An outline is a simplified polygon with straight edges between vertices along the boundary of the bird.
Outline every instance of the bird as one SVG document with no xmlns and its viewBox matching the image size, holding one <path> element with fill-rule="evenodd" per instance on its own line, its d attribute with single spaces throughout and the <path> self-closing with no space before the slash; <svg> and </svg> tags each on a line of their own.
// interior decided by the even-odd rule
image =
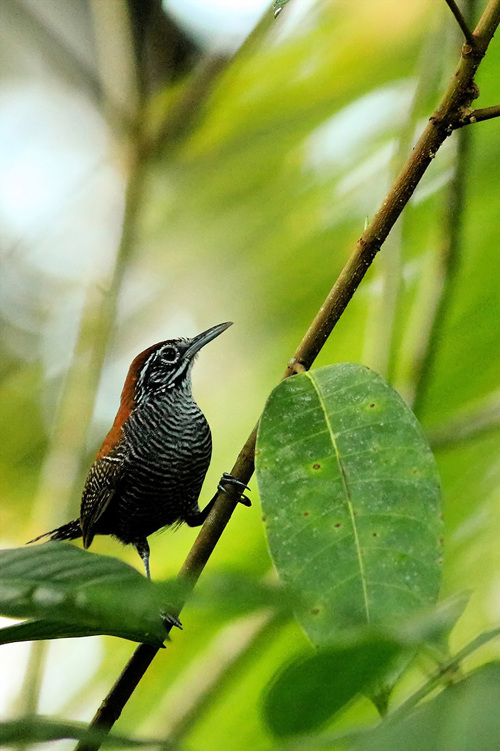
<svg viewBox="0 0 500 751">
<path fill-rule="evenodd" d="M 229 473 L 223 473 L 213 499 L 201 511 L 198 501 L 204 479 L 210 463 L 212 450 L 211 432 L 207 420 L 192 396 L 191 373 L 194 361 L 199 350 L 224 332 L 233 322 L 225 322 L 212 327 L 192 338 L 179 338 L 162 341 L 149 347 L 136 356 L 130 366 L 122 391 L 119 409 L 112 426 L 105 438 L 88 473 L 81 497 L 80 517 L 34 539 L 73 540 L 82 537 L 84 548 L 89 548 L 95 535 L 111 535 L 126 545 L 133 544 L 143 561 L 147 578 L 150 579 L 150 550 L 147 538 L 160 529 L 185 523 L 192 527 L 200 526 L 207 518 L 220 492 L 227 492 L 226 484 L 235 486 L 241 503 L 249 507 L 250 501 L 243 493 L 247 486 Z"/>
</svg>

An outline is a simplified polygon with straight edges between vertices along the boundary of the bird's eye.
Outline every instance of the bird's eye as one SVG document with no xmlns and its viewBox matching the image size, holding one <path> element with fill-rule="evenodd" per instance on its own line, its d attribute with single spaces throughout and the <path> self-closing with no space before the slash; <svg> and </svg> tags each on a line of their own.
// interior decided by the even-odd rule
<svg viewBox="0 0 500 751">
<path fill-rule="evenodd" d="M 168 363 L 174 363 L 178 358 L 179 354 L 176 348 L 172 346 L 168 346 L 163 349 L 161 355 L 162 360 Z"/>
</svg>

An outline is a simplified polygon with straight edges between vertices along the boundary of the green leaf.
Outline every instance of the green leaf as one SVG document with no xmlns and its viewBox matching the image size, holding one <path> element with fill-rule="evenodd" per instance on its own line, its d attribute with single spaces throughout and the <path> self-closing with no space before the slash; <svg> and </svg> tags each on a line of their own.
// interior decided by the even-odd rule
<svg viewBox="0 0 500 751">
<path fill-rule="evenodd" d="M 449 636 L 465 609 L 470 599 L 470 592 L 457 594 L 439 602 L 435 606 L 426 608 L 421 612 L 417 612 L 399 626 L 395 631 L 400 639 L 411 642 L 432 644 L 447 649 Z"/>
<path fill-rule="evenodd" d="M 83 623 L 79 624 L 45 620 L 27 620 L 20 623 L 0 629 L 0 644 L 4 644 L 20 642 L 82 637 L 100 635 L 104 634 L 141 642 L 149 642 L 159 647 L 158 641 L 152 641 L 144 632 L 132 629 L 127 629 L 127 624 L 123 623 L 116 630 L 110 625 L 102 623 L 95 627 Z M 166 638 L 164 631 L 162 638 Z"/>
<path fill-rule="evenodd" d="M 500 693 L 500 662 L 495 662 L 483 666 L 456 684 L 448 686 L 434 699 L 427 702 L 406 719 L 398 721 L 387 721 L 374 731 L 370 739 L 355 745 L 356 751 L 387 751 L 387 749 L 403 749 L 409 751 L 497 751 L 500 737 L 500 714 L 498 710 Z"/>
<path fill-rule="evenodd" d="M 93 554 L 66 543 L 51 542 L 37 546 L 0 551 L 0 613 L 7 617 L 31 619 L 27 622 L 0 630 L 0 643 L 18 640 L 57 638 L 98 634 L 109 634 L 137 641 L 161 645 L 167 636 L 160 613 L 175 605 L 180 593 L 178 583 L 155 583 L 148 580 L 133 568 L 115 558 Z"/>
<path fill-rule="evenodd" d="M 323 645 L 331 641 L 334 630 L 403 617 L 436 601 L 440 582 L 440 498 L 439 479 L 435 461 L 414 415 L 383 378 L 362 365 L 343 363 L 287 378 L 271 394 L 260 423 L 256 457 L 257 475 L 270 551 L 282 580 L 306 600 L 308 606 L 297 609 L 297 616 L 312 642 Z"/>
<path fill-rule="evenodd" d="M 15 720 L 0 723 L 0 745 L 11 747 L 18 744 L 37 743 L 69 738 L 81 740 L 91 743 L 106 743 L 121 747 L 160 745 L 161 741 L 141 740 L 114 734 L 109 734 L 107 730 L 101 730 L 90 728 L 85 723 L 80 723 L 55 720 L 41 716 L 30 716 Z"/>
<path fill-rule="evenodd" d="M 264 716 L 272 732 L 278 736 L 291 735 L 310 732 L 319 728 L 362 691 L 366 690 L 378 680 L 383 679 L 396 657 L 402 653 L 402 645 L 384 636 L 369 636 L 356 643 L 344 645 L 339 644 L 320 651 L 312 656 L 298 659 L 284 669 L 271 686 L 264 699 Z"/>
</svg>

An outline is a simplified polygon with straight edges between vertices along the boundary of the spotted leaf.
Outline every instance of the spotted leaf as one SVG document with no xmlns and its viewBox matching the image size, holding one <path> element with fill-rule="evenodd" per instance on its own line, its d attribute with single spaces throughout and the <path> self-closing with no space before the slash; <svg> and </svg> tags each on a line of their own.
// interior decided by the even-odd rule
<svg viewBox="0 0 500 751">
<path fill-rule="evenodd" d="M 413 413 L 381 376 L 358 364 L 340 363 L 286 379 L 271 393 L 260 424 L 256 454 L 257 475 L 270 551 L 281 578 L 301 595 L 297 616 L 313 643 L 327 644 L 335 630 L 401 618 L 435 601 L 440 585 L 440 493 L 438 473 L 432 453 Z"/>
</svg>

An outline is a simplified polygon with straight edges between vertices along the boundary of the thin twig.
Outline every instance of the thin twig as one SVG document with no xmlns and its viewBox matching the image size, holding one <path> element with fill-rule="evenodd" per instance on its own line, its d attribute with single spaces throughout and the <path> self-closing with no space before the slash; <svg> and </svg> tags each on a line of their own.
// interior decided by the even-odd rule
<svg viewBox="0 0 500 751">
<path fill-rule="evenodd" d="M 500 117 L 500 104 L 485 108 L 481 108 L 465 111 L 461 119 L 455 126 L 456 129 L 478 122 Z"/>
<path fill-rule="evenodd" d="M 464 35 L 467 42 L 473 47 L 474 47 L 476 43 L 476 39 L 473 34 L 468 25 L 461 11 L 454 0 L 445 0 L 450 9 L 454 16 Z"/>
<path fill-rule="evenodd" d="M 298 347 L 285 372 L 284 377 L 292 375 L 299 369 L 310 368 L 379 250 L 438 150 L 452 130 L 463 109 L 470 106 L 475 94 L 473 78 L 500 21 L 500 0 L 490 0 L 475 30 L 476 40 L 473 48 L 462 49 L 462 57 L 457 70 L 437 109 L 424 130 L 411 155 L 380 208 L 358 242 L 354 251 Z M 215 506 L 201 530 L 180 572 L 180 577 L 194 587 L 238 503 L 236 492 L 220 493 Z M 138 647 L 91 722 L 90 728 L 110 729 L 157 653 L 157 648 L 143 644 Z M 232 470 L 234 476 L 247 484 L 253 474 L 256 433 L 255 428 L 240 453 Z M 83 743 L 77 745 L 77 751 L 96 751 L 100 745 Z"/>
<path fill-rule="evenodd" d="M 445 675 L 455 672 L 463 661 L 477 650 L 490 641 L 500 636 L 500 627 L 498 627 L 486 632 L 484 632 L 466 645 L 457 653 L 444 663 L 434 675 L 430 677 L 426 683 L 412 695 L 390 715 L 390 722 L 402 719 L 427 696 L 436 688 L 442 685 Z"/>
</svg>

